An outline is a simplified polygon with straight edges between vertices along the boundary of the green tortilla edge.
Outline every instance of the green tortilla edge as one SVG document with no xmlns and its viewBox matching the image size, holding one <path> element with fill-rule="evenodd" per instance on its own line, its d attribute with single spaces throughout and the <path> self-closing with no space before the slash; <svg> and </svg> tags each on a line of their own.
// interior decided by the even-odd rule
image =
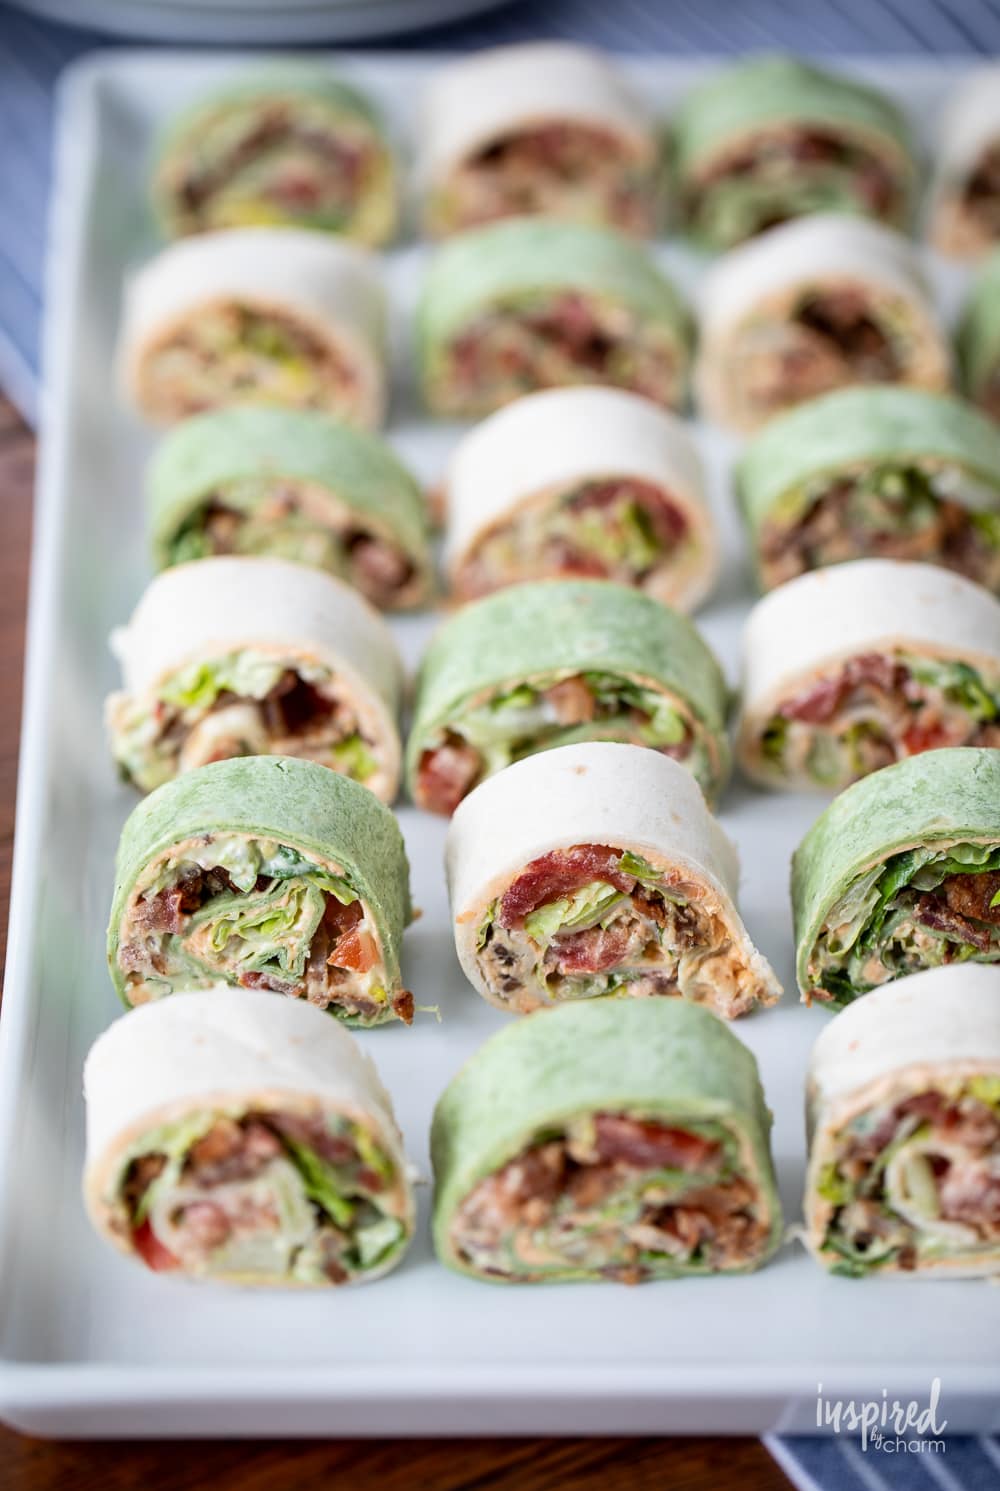
<svg viewBox="0 0 1000 1491">
<path fill-rule="evenodd" d="M 809 992 L 808 961 L 826 916 L 854 880 L 875 864 L 910 848 L 958 842 L 985 842 L 1000 845 L 1000 749 L 952 746 L 915 755 L 868 775 L 839 794 L 814 823 L 792 856 L 791 885 L 797 977 L 801 992 Z"/>
<path fill-rule="evenodd" d="M 431 1151 L 435 1185 L 432 1218 L 433 1244 L 440 1260 L 451 1269 L 481 1277 L 452 1250 L 448 1234 L 455 1212 L 471 1188 L 518 1153 L 538 1132 L 575 1116 L 602 1111 L 631 1112 L 676 1123 L 719 1120 L 744 1136 L 753 1157 L 754 1177 L 773 1214 L 767 1247 L 751 1264 L 726 1272 L 743 1273 L 761 1265 L 779 1247 L 783 1223 L 769 1147 L 770 1120 L 754 1056 L 717 1016 L 685 1001 L 666 999 L 620 1001 L 612 998 L 588 1001 L 538 1012 L 507 1025 L 469 1059 L 439 1098 L 432 1120 Z M 583 1271 L 547 1276 L 554 1281 L 594 1277 Z M 696 1272 L 667 1266 L 663 1277 Z"/>
<path fill-rule="evenodd" d="M 116 855 L 115 880 L 107 936 L 107 956 L 112 981 L 126 1008 L 125 982 L 117 960 L 120 920 L 135 882 L 147 864 L 177 843 L 204 834 L 243 833 L 275 840 L 340 866 L 371 912 L 379 934 L 390 997 L 401 988 L 400 949 L 403 931 L 412 918 L 407 855 L 396 818 L 368 789 L 342 775 L 313 762 L 276 756 L 256 756 L 217 761 L 170 780 L 138 803 L 124 825 Z"/>
</svg>

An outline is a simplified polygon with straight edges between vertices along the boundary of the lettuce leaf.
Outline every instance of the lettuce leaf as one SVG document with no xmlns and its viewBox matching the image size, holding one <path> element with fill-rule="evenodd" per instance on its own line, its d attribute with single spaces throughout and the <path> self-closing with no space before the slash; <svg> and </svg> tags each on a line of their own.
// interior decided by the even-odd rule
<svg viewBox="0 0 1000 1491">
<path fill-rule="evenodd" d="M 525 917 L 524 925 L 528 935 L 538 942 L 546 944 L 560 931 L 582 930 L 600 920 L 626 898 L 616 887 L 598 879 L 582 887 L 570 896 L 557 899 L 538 908 Z"/>
<path fill-rule="evenodd" d="M 335 1169 L 324 1161 L 313 1149 L 283 1134 L 283 1141 L 293 1160 L 302 1178 L 306 1194 L 327 1212 L 337 1226 L 344 1229 L 349 1227 L 355 1215 L 355 1205 L 342 1194 L 342 1182 Z"/>
<path fill-rule="evenodd" d="M 206 952 L 248 971 L 275 971 L 294 982 L 303 975 L 314 935 L 324 913 L 325 897 L 321 888 L 305 880 L 291 879 L 265 891 L 249 895 L 232 894 L 215 897 L 192 916 L 188 940 L 193 950 L 200 942 Z"/>
<path fill-rule="evenodd" d="M 356 733 L 331 747 L 331 758 L 337 769 L 341 770 L 354 779 L 362 783 L 367 782 L 377 769 L 376 759 L 360 735 Z"/>
</svg>

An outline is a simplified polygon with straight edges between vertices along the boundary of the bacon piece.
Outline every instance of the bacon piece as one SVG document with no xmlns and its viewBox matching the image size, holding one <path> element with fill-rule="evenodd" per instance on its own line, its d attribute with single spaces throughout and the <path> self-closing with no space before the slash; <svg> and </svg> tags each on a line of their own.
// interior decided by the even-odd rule
<svg viewBox="0 0 1000 1491">
<path fill-rule="evenodd" d="M 142 1260 L 151 1270 L 159 1272 L 174 1270 L 180 1266 L 180 1260 L 158 1240 L 153 1231 L 148 1218 L 137 1228 L 133 1230 L 132 1237 L 133 1248 Z"/>
<path fill-rule="evenodd" d="M 230 1224 L 225 1212 L 221 1206 L 211 1201 L 195 1201 L 185 1205 L 179 1219 L 179 1224 L 190 1237 L 191 1241 L 206 1252 L 210 1252 L 224 1244 L 230 1235 Z"/>
<path fill-rule="evenodd" d="M 257 971 L 247 971 L 239 974 L 238 981 L 240 986 L 252 989 L 262 989 L 286 995 L 295 995 L 297 991 L 297 986 L 287 981 L 278 978 L 271 974 Z"/>
<path fill-rule="evenodd" d="M 601 845 L 578 845 L 564 850 L 554 850 L 529 863 L 508 888 L 499 904 L 496 919 L 500 926 L 509 929 L 523 924 L 524 917 L 539 906 L 569 894 L 592 881 L 601 880 L 626 893 L 634 889 L 635 879 L 618 868 L 621 852 Z"/>
<path fill-rule="evenodd" d="M 162 1172 L 167 1162 L 166 1155 L 159 1153 L 151 1153 L 137 1157 L 129 1166 L 121 1190 L 122 1199 L 130 1215 L 134 1215 L 144 1194 L 152 1183 Z"/>
<path fill-rule="evenodd" d="M 558 575 L 563 577 L 602 578 L 608 577 L 609 565 L 595 553 L 582 551 L 565 539 L 558 539 L 549 546 L 553 568 Z"/>
<path fill-rule="evenodd" d="M 860 288 L 842 287 L 835 289 L 826 289 L 811 296 L 795 318 L 799 323 L 830 342 L 851 365 L 855 371 L 877 381 L 891 381 L 898 377 L 900 371 L 898 358 L 891 341 L 871 311 L 867 293 Z"/>
<path fill-rule="evenodd" d="M 918 898 L 914 911 L 915 920 L 921 925 L 935 931 L 942 932 L 952 940 L 970 944 L 979 951 L 988 952 L 992 945 L 991 935 L 988 927 L 977 924 L 954 910 L 934 892 L 928 892 Z"/>
<path fill-rule="evenodd" d="M 209 1187 L 230 1181 L 247 1178 L 257 1173 L 282 1152 L 280 1141 L 271 1130 L 259 1121 L 249 1120 L 241 1124 L 229 1118 L 220 1118 L 190 1149 L 185 1167 L 185 1174 L 189 1174 L 201 1185 Z"/>
<path fill-rule="evenodd" d="M 402 552 L 370 534 L 359 533 L 348 537 L 346 543 L 357 582 L 367 595 L 383 600 L 391 599 L 413 576 L 414 566 Z"/>
<path fill-rule="evenodd" d="M 945 879 L 939 888 L 939 894 L 943 896 L 948 908 L 962 916 L 973 918 L 1000 926 L 1000 905 L 990 905 L 1000 892 L 1000 871 L 987 871 L 978 873 L 956 874 Z"/>
<path fill-rule="evenodd" d="M 616 922 L 605 928 L 599 926 L 591 927 L 555 940 L 553 944 L 557 970 L 561 973 L 594 973 L 606 971 L 618 965 L 624 957 L 629 945 L 631 936 L 630 928 L 622 922 Z"/>
<path fill-rule="evenodd" d="M 1000 1230 L 1000 1175 L 985 1156 L 953 1162 L 938 1187 L 942 1215 L 946 1218 L 963 1222 L 976 1228 L 984 1235 L 991 1236 Z"/>
<path fill-rule="evenodd" d="M 441 745 L 423 752 L 418 769 L 417 792 L 421 805 L 428 810 L 450 816 L 480 775 L 482 764 L 479 752 L 454 732 L 448 732 Z"/>
<path fill-rule="evenodd" d="M 849 694 L 856 689 L 867 687 L 877 692 L 887 694 L 904 688 L 909 676 L 907 668 L 882 654 L 872 653 L 850 658 L 835 677 L 819 680 L 803 693 L 782 704 L 780 712 L 784 717 L 814 724 L 822 724 L 830 720 Z"/>
<path fill-rule="evenodd" d="M 697 1171 L 715 1167 L 721 1157 L 720 1143 L 685 1130 L 615 1114 L 598 1114 L 595 1118 L 595 1147 L 600 1160 L 615 1160 L 639 1168 L 657 1169 L 662 1168 Z"/>
<path fill-rule="evenodd" d="M 204 872 L 198 866 L 189 866 L 182 870 L 176 882 L 160 891 L 155 896 L 137 901 L 131 916 L 132 925 L 137 931 L 169 933 L 182 931 L 187 915 L 198 909 L 202 900 L 202 890 L 205 878 Z"/>
<path fill-rule="evenodd" d="M 407 990 L 400 990 L 392 998 L 392 1008 L 395 1014 L 407 1025 L 412 1025 L 415 1007 L 413 993 Z"/>
<path fill-rule="evenodd" d="M 570 726 L 591 721 L 596 713 L 596 699 L 581 677 L 574 676 L 563 680 L 549 687 L 545 692 L 545 698 L 551 705 L 556 715 L 557 720 L 561 725 Z"/>
<path fill-rule="evenodd" d="M 284 672 L 262 702 L 265 724 L 270 734 L 277 737 L 302 734 L 333 714 L 336 707 L 334 701 L 305 680 L 294 670 L 289 669 Z"/>
<path fill-rule="evenodd" d="M 356 1161 L 357 1155 L 354 1145 L 345 1137 L 332 1133 L 322 1117 L 309 1118 L 293 1114 L 269 1114 L 269 1120 L 278 1131 L 297 1144 L 311 1149 L 330 1165 L 335 1166 L 349 1165 Z"/>
</svg>

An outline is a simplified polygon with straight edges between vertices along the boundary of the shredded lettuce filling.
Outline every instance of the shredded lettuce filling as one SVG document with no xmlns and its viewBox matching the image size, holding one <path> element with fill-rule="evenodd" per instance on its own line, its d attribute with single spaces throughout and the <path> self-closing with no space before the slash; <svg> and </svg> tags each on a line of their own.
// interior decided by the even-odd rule
<svg viewBox="0 0 1000 1491">
<path fill-rule="evenodd" d="M 109 714 L 112 750 L 123 777 L 148 792 L 182 771 L 224 757 L 267 753 L 280 740 L 282 749 L 295 754 L 300 737 L 309 757 L 364 783 L 377 771 L 378 763 L 345 701 L 335 694 L 333 675 L 327 667 L 287 655 L 275 655 L 248 648 L 186 665 L 163 679 L 153 698 L 136 698 L 123 694 L 115 696 Z M 312 692 L 314 717 L 307 713 L 284 722 L 280 697 L 274 707 L 278 719 L 269 722 L 270 697 L 289 673 Z"/>
<path fill-rule="evenodd" d="M 221 553 L 282 557 L 343 576 L 347 562 L 336 528 L 324 524 L 302 504 L 296 484 L 284 478 L 277 486 L 273 478 L 258 476 L 243 478 L 224 483 L 188 515 L 169 542 L 168 563 L 176 564 Z"/>
<path fill-rule="evenodd" d="M 982 1186 L 983 1208 L 979 1218 L 969 1209 L 961 1182 L 964 1173 L 976 1176 L 993 1162 L 1000 1125 L 1000 1076 L 982 1073 L 915 1097 L 931 1114 L 885 1105 L 860 1112 L 834 1139 L 833 1157 L 823 1165 L 813 1185 L 817 1195 L 829 1208 L 821 1244 L 834 1273 L 859 1278 L 889 1264 L 908 1270 L 943 1257 L 996 1251 L 998 1229 L 990 1211 L 988 1175 Z M 889 1135 L 877 1150 L 872 1150 L 872 1136 Z"/>
<path fill-rule="evenodd" d="M 626 739 L 658 749 L 675 749 L 709 796 L 713 791 L 717 769 L 705 729 L 680 700 L 617 675 L 587 673 L 571 676 L 584 686 L 592 702 L 575 722 L 560 720 L 560 706 L 548 691 L 565 679 L 566 675 L 533 680 L 492 698 L 452 720 L 448 727 L 474 747 L 483 758 L 485 776 L 539 750 L 597 738 Z"/>
<path fill-rule="evenodd" d="M 230 983 L 251 982 L 310 997 L 342 1016 L 378 1021 L 388 1001 L 382 958 L 375 956 L 369 968 L 328 968 L 329 946 L 319 967 L 312 967 L 315 938 L 328 911 L 328 897 L 347 908 L 360 900 L 349 880 L 279 842 L 234 834 L 185 844 L 158 861 L 123 916 L 120 957 L 133 993 L 141 986 L 147 999 L 202 986 L 222 976 Z M 178 891 L 192 896 L 197 904 L 183 911 L 179 924 L 171 907 Z M 379 945 L 363 907 L 355 929 Z"/>
<path fill-rule="evenodd" d="M 476 948 L 481 972 L 493 994 L 514 1007 L 530 1009 L 539 1002 L 643 994 L 677 995 L 711 1003 L 718 997 L 729 1012 L 751 1006 L 758 993 L 739 984 L 740 958 L 716 923 L 665 879 L 662 871 L 628 850 L 618 858 L 617 870 L 636 879 L 641 902 L 600 877 L 540 904 L 525 915 L 521 926 L 504 927 L 498 918 L 500 902 L 495 900 L 487 909 L 477 929 Z M 721 954 L 731 962 L 724 978 L 717 966 L 707 980 L 701 965 Z M 584 948 L 575 956 L 573 938 L 594 932 L 593 956 Z M 606 958 L 603 936 L 608 933 Z"/>
<path fill-rule="evenodd" d="M 896 854 L 854 880 L 827 914 L 808 962 L 811 988 L 824 991 L 834 1005 L 842 1005 L 888 981 L 926 967 L 966 960 L 1000 962 L 1000 918 L 981 916 L 982 906 L 955 911 L 939 893 L 952 877 L 971 877 L 1000 871 L 1000 847 L 987 844 L 959 843 L 942 848 L 920 848 Z M 974 943 L 961 933 L 964 924 L 976 933 Z M 995 895 L 986 910 L 1000 903 Z"/>
<path fill-rule="evenodd" d="M 631 1279 L 705 1273 L 747 1266 L 757 1258 L 767 1234 L 759 1194 L 745 1174 L 738 1138 L 722 1123 L 688 1119 L 664 1129 L 678 1140 L 682 1151 L 705 1140 L 703 1157 L 673 1164 L 657 1161 L 651 1152 L 643 1162 L 602 1160 L 594 1115 L 585 1114 L 539 1135 L 498 1174 L 485 1176 L 466 1196 L 452 1224 L 452 1236 L 460 1256 L 477 1270 L 516 1279 L 612 1276 L 617 1268 Z M 543 1156 L 548 1157 L 548 1174 L 562 1172 L 562 1185 L 554 1196 L 547 1188 L 544 1198 L 510 1196 L 504 1184 L 505 1171 L 513 1167 L 529 1186 Z M 649 1135 L 654 1135 L 661 1119 L 633 1120 Z M 689 1214 L 693 1225 L 682 1225 Z"/>
<path fill-rule="evenodd" d="M 788 490 L 771 508 L 762 525 L 759 539 L 763 582 L 770 587 L 806 570 L 874 553 L 890 558 L 941 561 L 994 590 L 1000 587 L 1000 512 L 996 487 L 955 465 L 925 465 L 887 461 L 856 472 L 825 473 Z"/>
<path fill-rule="evenodd" d="M 1000 720 L 1000 675 L 991 680 L 965 661 L 914 655 L 899 648 L 886 656 L 892 663 L 905 669 L 909 685 L 905 692 L 865 678 L 855 682 L 845 675 L 841 694 L 827 719 L 817 722 L 777 712 L 768 719 L 758 740 L 763 762 L 780 773 L 806 778 L 821 788 L 842 786 L 894 760 L 934 745 L 978 745 L 981 727 Z M 825 688 L 839 677 L 838 673 L 814 680 L 816 688 Z"/>
<path fill-rule="evenodd" d="M 340 1282 L 385 1262 L 405 1244 L 405 1227 L 392 1208 L 399 1208 L 394 1163 L 365 1125 L 337 1114 L 317 1120 L 343 1151 L 344 1158 L 334 1165 L 303 1138 L 293 1136 L 267 1113 L 248 1115 L 201 1110 L 146 1132 L 124 1153 L 112 1183 L 111 1206 L 133 1232 L 148 1226 L 160 1245 L 186 1268 L 211 1275 L 246 1274 L 291 1278 L 304 1283 Z M 273 1137 L 275 1153 L 263 1166 L 248 1165 L 245 1174 L 200 1177 L 191 1152 L 220 1122 L 231 1129 L 248 1118 Z M 212 1207 L 216 1225 L 210 1234 L 186 1226 L 187 1207 Z M 129 1189 L 135 1166 L 147 1165 L 154 1156 L 161 1166 L 136 1197 Z"/>
</svg>

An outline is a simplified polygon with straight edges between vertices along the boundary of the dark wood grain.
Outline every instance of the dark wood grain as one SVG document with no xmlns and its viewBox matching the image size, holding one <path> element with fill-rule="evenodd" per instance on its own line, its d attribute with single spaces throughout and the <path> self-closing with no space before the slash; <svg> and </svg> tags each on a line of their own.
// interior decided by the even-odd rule
<svg viewBox="0 0 1000 1491">
<path fill-rule="evenodd" d="M 632 1439 L 223 1442 L 118 1442 L 50 1443 L 24 1438 L 0 1427 L 0 1486 L 3 1491 L 250 1491 L 327 1491 L 336 1484 L 350 1491 L 562 1491 L 605 1491 L 618 1486 L 634 1491 L 708 1491 L 739 1485 L 742 1491 L 787 1491 L 788 1482 L 758 1441 L 746 1439 Z M 5 950 L 13 828 L 35 441 L 0 395 L 0 819 L 0 949 Z"/>
</svg>

